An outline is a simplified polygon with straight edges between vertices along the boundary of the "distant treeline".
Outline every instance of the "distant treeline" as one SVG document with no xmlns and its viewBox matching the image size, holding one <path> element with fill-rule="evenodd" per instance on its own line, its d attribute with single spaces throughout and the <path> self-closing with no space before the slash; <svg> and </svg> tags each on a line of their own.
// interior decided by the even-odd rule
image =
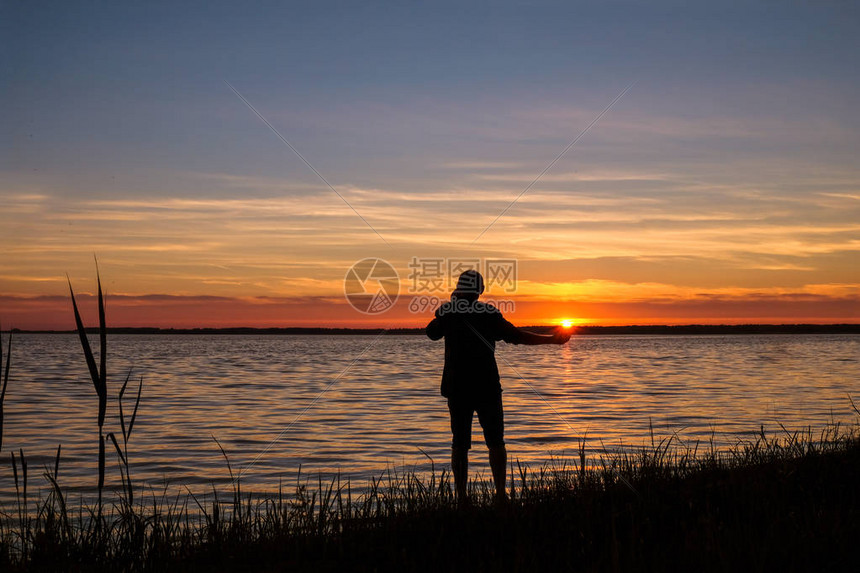
<svg viewBox="0 0 860 573">
<path fill-rule="evenodd" d="M 589 335 L 659 334 L 693 335 L 714 334 L 827 334 L 860 333 L 860 324 L 750 324 L 748 325 L 651 325 L 611 326 L 583 326 L 576 329 L 576 334 Z"/>
<path fill-rule="evenodd" d="M 731 334 L 833 334 L 860 333 L 860 324 L 759 324 L 737 325 L 639 325 L 617 326 L 579 326 L 574 329 L 575 335 L 698 335 Z M 192 328 L 188 329 L 144 327 L 117 327 L 106 329 L 109 334 L 136 334 L 147 335 L 170 334 L 197 335 L 377 335 L 383 333 L 393 335 L 413 335 L 424 334 L 424 328 L 395 328 L 391 329 L 369 328 L 333 328 L 311 327 L 259 328 L 244 327 L 238 328 Z M 68 334 L 76 331 L 13 330 L 16 333 L 35 333 Z M 556 327 L 545 326 L 527 326 L 524 328 L 538 332 L 548 332 Z M 90 328 L 88 332 L 97 332 L 97 328 Z"/>
</svg>

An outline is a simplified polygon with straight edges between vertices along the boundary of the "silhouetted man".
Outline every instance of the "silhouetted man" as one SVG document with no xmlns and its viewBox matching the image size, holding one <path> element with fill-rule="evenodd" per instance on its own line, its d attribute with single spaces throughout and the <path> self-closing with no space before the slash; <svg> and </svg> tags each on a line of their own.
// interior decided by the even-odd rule
<svg viewBox="0 0 860 573">
<path fill-rule="evenodd" d="M 466 501 L 468 471 L 468 452 L 471 446 L 471 430 L 474 412 L 477 412 L 487 446 L 497 498 L 504 501 L 507 457 L 504 440 L 504 422 L 499 371 L 494 356 L 495 342 L 501 340 L 514 344 L 564 344 L 570 339 L 570 333 L 558 332 L 552 335 L 541 335 L 517 328 L 503 317 L 500 311 L 492 305 L 477 301 L 484 288 L 484 282 L 480 272 L 469 270 L 461 274 L 449 301 L 441 305 L 426 329 L 427 336 L 434 341 L 445 337 L 445 360 L 440 393 L 448 399 L 452 434 L 452 465 L 459 503 Z"/>
</svg>

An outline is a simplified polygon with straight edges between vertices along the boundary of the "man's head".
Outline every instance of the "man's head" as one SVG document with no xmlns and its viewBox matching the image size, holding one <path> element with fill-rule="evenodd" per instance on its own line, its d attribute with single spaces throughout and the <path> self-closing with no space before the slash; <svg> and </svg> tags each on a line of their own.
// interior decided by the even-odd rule
<svg viewBox="0 0 860 573">
<path fill-rule="evenodd" d="M 464 299 L 473 301 L 477 299 L 484 290 L 484 281 L 482 275 L 476 270 L 470 269 L 462 273 L 459 277 L 457 286 L 452 295 L 454 298 Z"/>
</svg>

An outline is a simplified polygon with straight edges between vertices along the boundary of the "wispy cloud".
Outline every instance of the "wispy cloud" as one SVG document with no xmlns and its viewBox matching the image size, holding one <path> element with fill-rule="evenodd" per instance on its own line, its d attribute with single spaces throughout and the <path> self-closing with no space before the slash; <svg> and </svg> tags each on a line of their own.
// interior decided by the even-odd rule
<svg viewBox="0 0 860 573">
<path fill-rule="evenodd" d="M 523 162 L 513 161 L 455 161 L 441 164 L 442 168 L 461 170 L 500 170 L 515 169 L 524 167 Z"/>
<path fill-rule="evenodd" d="M 395 250 L 373 252 L 404 268 L 410 256 L 503 256 L 551 261 L 574 257 L 698 257 L 720 264 L 728 287 L 740 280 L 740 273 L 752 270 L 785 271 L 815 268 L 830 273 L 816 258 L 842 252 L 860 252 L 860 206 L 838 193 L 824 192 L 800 197 L 782 194 L 776 189 L 697 183 L 693 189 L 687 177 L 669 172 L 591 169 L 583 171 L 584 181 L 612 183 L 606 190 L 534 190 L 502 221 L 479 250 L 469 249 L 466 241 L 485 216 L 507 203 L 512 187 L 452 186 L 431 191 L 343 185 L 342 192 L 396 242 Z M 11 293 L 19 289 L 49 292 L 64 271 L 86 275 L 93 251 L 117 269 L 117 287 L 128 292 L 161 291 L 167 283 L 177 292 L 263 295 L 298 294 L 320 288 L 333 293 L 350 263 L 368 255 L 366 229 L 344 208 L 323 195 L 309 193 L 260 196 L 251 192 L 257 182 L 277 189 L 279 181 L 217 174 L 211 180 L 249 187 L 243 197 L 208 196 L 72 198 L 46 193 L 6 193 L 9 257 L 0 267 L 0 290 Z M 644 193 L 629 185 L 645 179 L 661 182 L 661 191 Z M 773 262 L 775 256 L 804 257 L 806 262 Z M 833 177 L 841 185 L 847 177 Z"/>
<path fill-rule="evenodd" d="M 819 195 L 826 197 L 831 197 L 841 199 L 846 199 L 860 201 L 860 194 L 838 193 L 819 193 Z"/>
</svg>

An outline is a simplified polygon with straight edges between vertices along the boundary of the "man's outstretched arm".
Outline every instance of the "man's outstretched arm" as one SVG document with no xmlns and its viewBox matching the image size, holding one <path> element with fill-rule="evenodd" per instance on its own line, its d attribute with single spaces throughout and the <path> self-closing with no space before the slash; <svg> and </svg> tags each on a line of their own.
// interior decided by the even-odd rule
<svg viewBox="0 0 860 573">
<path fill-rule="evenodd" d="M 537 345 L 548 344 L 565 344 L 570 338 L 571 334 L 569 330 L 556 328 L 553 334 L 545 335 L 536 333 L 517 327 L 498 314 L 498 321 L 497 326 L 499 334 L 499 339 L 512 344 Z"/>
<path fill-rule="evenodd" d="M 534 333 L 530 331 L 519 328 L 517 328 L 519 340 L 520 344 L 530 345 L 553 344 L 565 344 L 570 338 L 571 334 L 567 331 L 556 330 L 553 334 L 545 335 Z"/>
</svg>

